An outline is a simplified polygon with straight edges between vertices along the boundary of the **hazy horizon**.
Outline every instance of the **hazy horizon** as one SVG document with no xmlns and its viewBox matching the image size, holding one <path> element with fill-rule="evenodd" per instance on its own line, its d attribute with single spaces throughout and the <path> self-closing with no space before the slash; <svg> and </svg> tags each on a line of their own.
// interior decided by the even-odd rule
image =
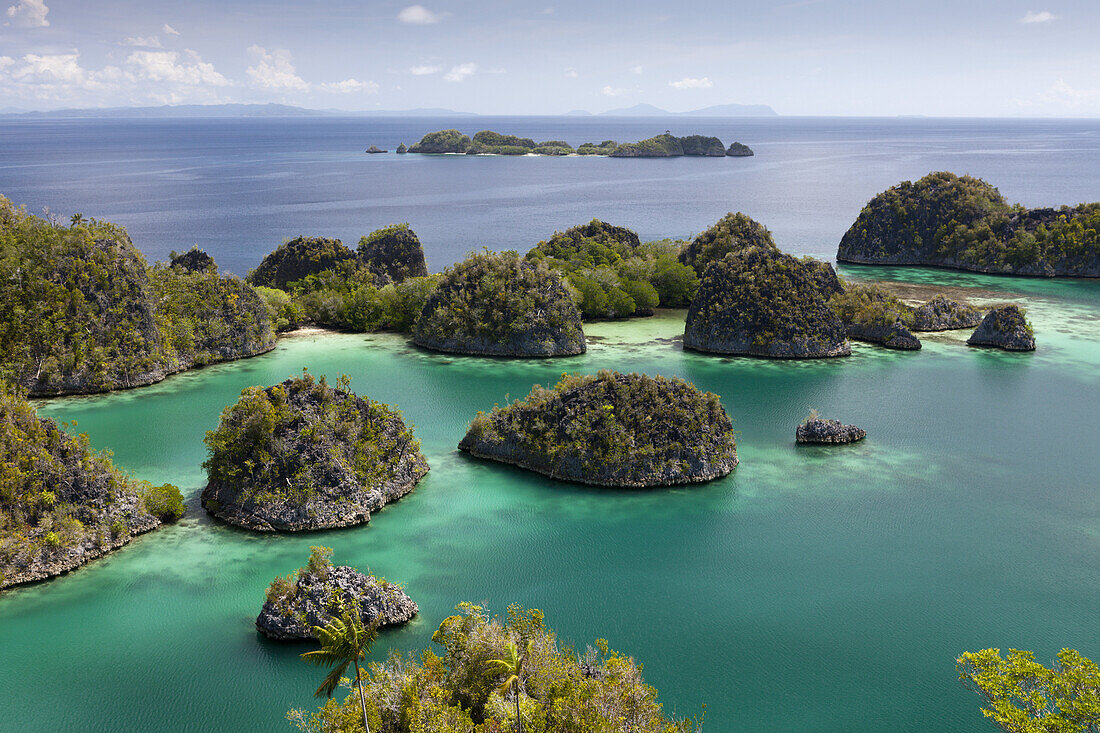
<svg viewBox="0 0 1100 733">
<path fill-rule="evenodd" d="M 44 111 L 68 108 L 135 107 L 175 104 L 273 103 L 350 112 L 438 107 L 485 115 L 553 115 L 580 108 L 594 113 L 643 103 L 678 112 L 725 104 L 763 104 L 786 116 L 1100 117 L 1100 54 L 1091 32 L 1100 22 L 1100 6 L 1080 0 L 1037 5 L 1031 2 L 965 3 L 932 0 L 921 5 L 823 0 L 764 3 L 687 2 L 670 14 L 667 5 L 648 0 L 633 4 L 629 11 L 569 1 L 531 3 L 485 0 L 478 2 L 298 2 L 196 0 L 183 6 L 156 0 L 106 0 L 93 6 L 74 0 L 0 0 L 0 108 Z"/>
</svg>

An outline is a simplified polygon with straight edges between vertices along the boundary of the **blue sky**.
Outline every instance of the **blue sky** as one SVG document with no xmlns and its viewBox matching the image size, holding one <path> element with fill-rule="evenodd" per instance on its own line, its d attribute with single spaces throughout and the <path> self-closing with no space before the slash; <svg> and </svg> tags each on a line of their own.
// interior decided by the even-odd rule
<svg viewBox="0 0 1100 733">
<path fill-rule="evenodd" d="M 986 1 L 794 0 L 787 2 L 510 2 L 506 0 L 397 2 L 233 0 L 0 0 L 0 106 L 34 109 L 176 103 L 271 102 L 352 110 L 438 107 L 492 114 L 552 114 L 579 108 L 596 112 L 643 102 L 678 111 L 725 103 L 768 103 L 782 114 L 830 115 L 1100 116 L 1100 3 L 1095 0 Z"/>
</svg>

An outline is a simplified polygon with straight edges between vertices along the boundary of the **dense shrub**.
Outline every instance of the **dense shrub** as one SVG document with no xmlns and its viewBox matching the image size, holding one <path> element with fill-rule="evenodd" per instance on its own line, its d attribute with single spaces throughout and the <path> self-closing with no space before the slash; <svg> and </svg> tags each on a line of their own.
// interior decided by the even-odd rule
<svg viewBox="0 0 1100 733">
<path fill-rule="evenodd" d="M 423 277 L 428 275 L 423 248 L 418 238 L 406 222 L 385 227 L 361 238 L 357 250 L 358 266 L 366 268 L 374 274 L 380 283 L 393 282 L 399 283 L 411 277 Z"/>
<path fill-rule="evenodd" d="M 316 237 L 300 236 L 285 243 L 264 257 L 259 266 L 248 274 L 249 284 L 284 289 L 291 283 L 333 268 L 354 259 L 354 253 L 339 240 Z"/>
<path fill-rule="evenodd" d="M 721 260 L 726 254 L 754 246 L 775 248 L 775 243 L 770 232 L 761 224 L 741 212 L 731 213 L 725 215 L 709 228 L 695 237 L 691 243 L 680 253 L 680 261 L 694 268 L 701 278 L 709 263 Z"/>
<path fill-rule="evenodd" d="M 611 157 L 672 157 L 685 155 L 680 139 L 667 132 L 660 135 L 633 143 L 625 143 L 618 146 L 610 153 Z"/>
<path fill-rule="evenodd" d="M 428 133 L 417 143 L 408 148 L 408 152 L 413 153 L 465 153 L 470 146 L 472 141 L 469 137 L 454 129 L 450 129 Z"/>
</svg>

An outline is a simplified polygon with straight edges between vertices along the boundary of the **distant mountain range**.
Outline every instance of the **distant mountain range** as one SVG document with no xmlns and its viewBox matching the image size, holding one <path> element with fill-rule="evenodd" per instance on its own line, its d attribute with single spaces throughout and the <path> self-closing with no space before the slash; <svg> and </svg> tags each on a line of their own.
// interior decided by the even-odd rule
<svg viewBox="0 0 1100 733">
<path fill-rule="evenodd" d="M 39 118 L 194 118 L 350 116 L 429 117 L 473 117 L 479 115 L 442 108 L 419 108 L 403 110 L 376 110 L 350 111 L 330 109 L 318 110 L 288 105 L 271 103 L 266 104 L 170 105 L 143 107 L 126 107 L 65 109 L 46 111 L 27 111 L 9 107 L 0 109 L 0 117 Z M 603 116 L 651 117 L 688 116 L 728 117 L 737 116 L 773 116 L 777 114 L 770 106 L 731 104 L 713 106 L 686 112 L 675 113 L 647 104 L 638 104 L 631 107 L 610 110 L 599 114 Z M 593 113 L 583 110 L 571 110 L 563 116 L 588 116 Z"/>
</svg>

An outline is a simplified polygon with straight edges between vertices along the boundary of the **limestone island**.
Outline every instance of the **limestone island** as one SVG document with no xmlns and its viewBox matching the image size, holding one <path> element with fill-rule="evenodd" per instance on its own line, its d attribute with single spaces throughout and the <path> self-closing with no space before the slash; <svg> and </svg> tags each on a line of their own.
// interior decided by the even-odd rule
<svg viewBox="0 0 1100 733">
<path fill-rule="evenodd" d="M 978 327 L 967 341 L 967 345 L 996 347 L 1010 351 L 1035 351 L 1036 344 L 1032 327 L 1025 317 L 1025 312 L 1016 305 L 1008 305 L 992 309 L 984 318 Z"/>
<path fill-rule="evenodd" d="M 306 373 L 269 388 L 251 387 L 242 391 L 239 401 L 223 410 L 218 427 L 206 433 L 208 483 L 202 494 L 202 506 L 212 515 L 228 523 L 255 531 L 301 531 L 342 527 L 370 522 L 371 513 L 409 493 L 429 469 L 415 438 L 395 408 L 349 393 L 347 378 L 341 378 L 336 389 Z"/>
<path fill-rule="evenodd" d="M 151 384 L 188 368 L 262 354 L 276 344 L 269 311 L 255 289 L 234 277 L 219 275 L 212 258 L 199 250 L 173 256 L 173 263 L 149 266 L 121 226 L 75 214 L 68 226 L 31 215 L 0 195 L 0 372 L 35 396 L 96 393 Z"/>
<path fill-rule="evenodd" d="M 844 325 L 827 303 L 819 285 L 825 264 L 809 258 L 799 260 L 772 247 L 750 246 L 710 263 L 706 268 L 702 283 L 688 310 L 684 335 L 684 348 L 710 353 L 778 358 L 810 358 L 848 356 L 851 352 Z"/>
<path fill-rule="evenodd" d="M 766 227 L 745 214 L 729 212 L 713 225 L 695 237 L 681 252 L 679 256 L 680 262 L 691 267 L 702 277 L 708 265 L 723 258 L 731 252 L 739 252 L 751 246 L 776 249 L 776 244 L 770 232 Z"/>
<path fill-rule="evenodd" d="M 716 394 L 705 393 L 681 379 L 602 371 L 595 376 L 565 375 L 552 390 L 536 385 L 524 400 L 477 415 L 458 448 L 474 456 L 514 465 L 560 480 L 612 487 L 649 487 L 704 482 L 729 474 L 738 463 L 733 428 Z"/>
<path fill-rule="evenodd" d="M 912 309 L 884 288 L 874 284 L 863 284 L 844 281 L 840 292 L 834 293 L 828 300 L 829 305 L 844 324 L 847 336 L 852 339 L 873 343 L 896 350 L 918 350 L 922 348 L 921 342 L 910 330 L 914 318 Z"/>
<path fill-rule="evenodd" d="M 979 325 L 983 317 L 982 312 L 975 307 L 949 299 L 941 294 L 933 297 L 913 310 L 913 320 L 910 328 L 914 331 L 941 331 L 973 328 Z"/>
<path fill-rule="evenodd" d="M 374 154 L 387 153 L 389 150 L 379 148 L 374 145 L 372 145 L 364 151 L 369 154 Z"/>
<path fill-rule="evenodd" d="M 413 343 L 432 350 L 458 354 L 527 357 L 546 357 L 576 355 L 586 352 L 586 343 L 577 306 L 557 274 L 542 263 L 533 263 L 520 258 L 516 252 L 493 253 L 488 251 L 474 254 L 445 271 L 436 289 L 429 295 L 413 331 Z"/>
<path fill-rule="evenodd" d="M 545 263 L 560 274 L 570 287 L 584 320 L 613 319 L 652 315 L 657 307 L 686 308 L 698 287 L 698 279 L 693 270 L 678 261 L 681 243 L 675 239 L 641 243 L 636 232 L 594 218 L 589 223 L 568 228 L 538 243 L 525 255 L 528 261 Z"/>
<path fill-rule="evenodd" d="M 258 631 L 268 638 L 279 640 L 314 639 L 313 627 L 323 627 L 345 610 L 357 609 L 364 626 L 369 627 L 376 623 L 379 628 L 405 624 L 418 613 L 417 604 L 397 585 L 347 566 L 334 566 L 331 560 L 332 548 L 314 546 L 306 566 L 287 576 L 277 576 L 268 587 L 265 601 L 255 622 Z"/>
<path fill-rule="evenodd" d="M 840 241 L 837 258 L 841 262 L 893 265 L 919 265 L 943 267 L 987 273 L 1030 276 L 1100 277 L 1100 203 L 1086 203 L 1072 207 L 1028 209 L 1019 205 L 1009 205 L 997 189 L 981 179 L 935 171 L 915 182 L 905 181 L 872 198 Z"/>
<path fill-rule="evenodd" d="M 26 399 L 24 389 L 0 382 L 0 589 L 51 577 L 70 571 L 129 543 L 135 537 L 181 517 L 185 509 L 179 489 L 171 484 L 156 486 L 133 478 L 113 466 L 108 453 L 91 450 L 87 435 L 73 436 L 51 419 L 37 417 L 34 407 Z"/>
<path fill-rule="evenodd" d="M 844 444 L 858 441 L 866 438 L 866 431 L 854 425 L 844 425 L 839 421 L 832 419 L 820 418 L 814 410 L 796 429 L 796 441 L 800 444 Z"/>
<path fill-rule="evenodd" d="M 678 137 L 668 132 L 637 142 L 619 144 L 613 140 L 606 140 L 600 143 L 585 143 L 574 149 L 569 143 L 559 140 L 537 142 L 533 139 L 503 134 L 488 130 L 479 131 L 472 138 L 455 129 L 448 129 L 428 133 L 418 142 L 406 149 L 408 153 L 486 155 L 542 155 L 547 156 L 590 155 L 625 158 L 630 157 L 744 157 L 753 155 L 752 149 L 738 142 L 732 143 L 727 149 L 717 137 L 698 135 Z"/>
</svg>

